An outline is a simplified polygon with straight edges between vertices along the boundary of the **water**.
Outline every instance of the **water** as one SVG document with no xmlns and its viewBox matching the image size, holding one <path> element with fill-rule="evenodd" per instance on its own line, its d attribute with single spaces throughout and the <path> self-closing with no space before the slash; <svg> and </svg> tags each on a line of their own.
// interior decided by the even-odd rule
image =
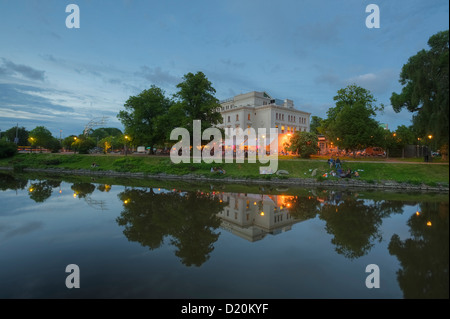
<svg viewBox="0 0 450 319">
<path fill-rule="evenodd" d="M 81 177 L 44 177 L 0 173 L 0 298 L 260 298 L 283 299 L 324 298 L 376 298 L 391 299 L 414 298 L 448 298 L 449 226 L 448 194 L 378 192 L 365 190 L 285 188 L 235 185 L 200 185 L 173 183 L 161 181 L 130 181 Z M 79 288 L 67 289 L 66 278 L 77 275 L 66 268 L 70 263 L 79 266 Z M 374 264 L 378 267 L 379 288 L 368 288 L 365 283 L 375 284 L 377 272 L 365 268 Z"/>
</svg>

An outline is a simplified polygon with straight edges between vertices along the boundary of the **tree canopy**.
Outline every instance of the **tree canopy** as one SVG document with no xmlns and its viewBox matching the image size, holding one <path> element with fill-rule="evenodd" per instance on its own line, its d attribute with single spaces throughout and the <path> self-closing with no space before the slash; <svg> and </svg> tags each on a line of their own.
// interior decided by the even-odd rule
<svg viewBox="0 0 450 319">
<path fill-rule="evenodd" d="M 339 148 L 353 151 L 380 144 L 383 134 L 378 122 L 373 118 L 376 114 L 376 112 L 383 109 L 384 105 L 376 106 L 376 100 L 370 92 L 370 91 L 353 84 L 339 90 L 334 98 L 336 105 L 328 110 L 326 119 L 322 121 L 322 125 L 319 129 L 329 140 L 336 144 Z"/>
<path fill-rule="evenodd" d="M 392 93 L 391 99 L 391 103 L 395 112 L 399 112 L 404 108 L 413 113 L 413 125 L 420 138 L 429 135 L 434 136 L 437 145 L 448 145 L 449 139 L 449 31 L 445 30 L 437 33 L 429 38 L 428 43 L 430 50 L 423 49 L 409 59 L 407 63 L 403 65 L 399 81 L 403 86 L 402 90 L 400 94 Z"/>
<path fill-rule="evenodd" d="M 317 153 L 319 149 L 318 144 L 318 136 L 314 133 L 308 132 L 304 132 L 296 131 L 290 139 L 290 144 L 287 148 L 287 150 L 297 153 L 300 157 L 304 158 L 308 158 L 312 155 Z"/>
<path fill-rule="evenodd" d="M 130 135 L 135 143 L 141 145 L 147 145 L 152 146 L 163 140 L 165 135 L 164 132 L 167 128 L 158 126 L 160 123 L 158 119 L 161 116 L 167 113 L 173 102 L 165 96 L 164 90 L 152 85 L 150 88 L 143 91 L 137 96 L 131 96 L 126 102 L 124 106 L 125 110 L 120 111 L 117 117 L 121 121 L 125 128 L 125 132 Z"/>
</svg>

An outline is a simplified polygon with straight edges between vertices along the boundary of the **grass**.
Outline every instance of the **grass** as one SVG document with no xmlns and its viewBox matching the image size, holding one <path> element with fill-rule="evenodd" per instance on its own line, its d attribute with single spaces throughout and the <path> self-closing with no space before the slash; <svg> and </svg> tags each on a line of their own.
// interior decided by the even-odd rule
<svg viewBox="0 0 450 319">
<path fill-rule="evenodd" d="M 149 174 L 163 173 L 177 175 L 195 174 L 210 177 L 215 177 L 219 179 L 228 177 L 237 178 L 252 178 L 257 179 L 288 178 L 275 175 L 259 175 L 259 167 L 269 165 L 258 163 L 239 163 L 207 164 L 203 162 L 199 164 L 189 163 L 173 164 L 169 157 L 143 156 L 82 155 L 69 155 L 45 153 L 35 154 L 18 154 L 12 158 L 0 159 L 0 167 L 14 167 L 18 172 L 24 168 L 55 168 L 97 170 L 125 172 L 141 172 Z M 432 165 L 427 163 L 392 163 L 380 160 L 375 162 L 363 161 L 359 162 L 343 159 L 343 169 L 359 170 L 360 179 L 372 183 L 383 181 L 392 181 L 408 183 L 415 185 L 425 184 L 434 186 L 438 184 L 448 186 L 449 180 L 449 164 Z M 338 177 L 322 177 L 323 173 L 331 172 L 324 158 L 316 158 L 305 160 L 296 158 L 280 157 L 278 163 L 278 170 L 287 170 L 290 178 L 312 178 L 320 180 L 338 180 Z M 226 174 L 211 173 L 210 169 L 214 166 L 219 166 L 226 170 Z M 313 177 L 310 174 L 316 169 L 317 174 Z M 94 161 L 99 167 L 91 167 Z"/>
</svg>

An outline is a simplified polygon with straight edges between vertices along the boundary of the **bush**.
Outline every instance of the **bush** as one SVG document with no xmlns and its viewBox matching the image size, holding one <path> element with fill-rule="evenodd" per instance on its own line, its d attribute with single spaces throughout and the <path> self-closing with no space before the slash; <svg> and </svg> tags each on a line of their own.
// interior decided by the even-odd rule
<svg viewBox="0 0 450 319">
<path fill-rule="evenodd" d="M 0 158 L 5 158 L 14 156 L 17 152 L 17 145 L 13 143 L 4 141 L 0 141 Z"/>
</svg>

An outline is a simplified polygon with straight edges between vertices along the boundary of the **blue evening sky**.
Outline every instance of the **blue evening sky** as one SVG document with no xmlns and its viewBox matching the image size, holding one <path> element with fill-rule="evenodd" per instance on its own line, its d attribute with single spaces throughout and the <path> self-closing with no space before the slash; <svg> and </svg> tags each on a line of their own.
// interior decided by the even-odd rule
<svg viewBox="0 0 450 319">
<path fill-rule="evenodd" d="M 371 91 L 379 103 L 385 104 L 385 111 L 377 116 L 379 123 L 387 123 L 391 131 L 400 125 L 410 125 L 412 114 L 406 111 L 394 113 L 389 100 L 392 92 L 400 92 L 399 76 L 402 66 L 421 49 L 427 49 L 428 38 L 437 32 L 449 29 L 449 3 L 445 0 L 341 0 L 221 0 L 190 1 L 172 0 L 144 1 L 130 0 L 92 1 L 84 0 L 0 0 L 0 129 L 4 131 L 17 124 L 30 130 L 39 125 L 45 125 L 56 137 L 82 133 L 88 121 L 104 116 L 108 117 L 106 126 L 123 128 L 116 116 L 127 99 L 154 84 L 170 95 L 177 91 L 176 87 L 185 73 L 202 71 L 212 83 L 219 100 L 250 91 L 265 91 L 276 98 L 294 100 L 294 107 L 324 118 L 338 90 L 350 84 L 355 83 Z M 80 9 L 80 29 L 66 29 L 66 6 L 71 3 L 77 4 Z M 365 7 L 372 3 L 379 6 L 381 28 L 367 29 Z"/>
</svg>

